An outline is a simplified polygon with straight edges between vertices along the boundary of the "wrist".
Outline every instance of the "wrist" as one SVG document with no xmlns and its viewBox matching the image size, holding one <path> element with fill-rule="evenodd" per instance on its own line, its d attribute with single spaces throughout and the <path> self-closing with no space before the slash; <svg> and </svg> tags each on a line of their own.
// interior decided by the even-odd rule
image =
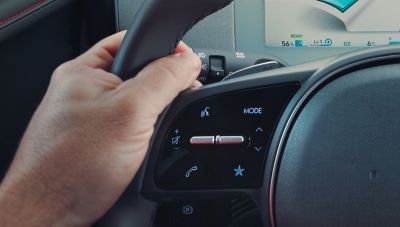
<svg viewBox="0 0 400 227">
<path fill-rule="evenodd" d="M 61 193 L 52 191 L 40 182 L 25 176 L 18 176 L 10 171 L 7 175 L 4 181 L 0 186 L 0 226 L 8 227 L 9 226 L 18 226 L 22 227 L 27 226 L 33 227 L 38 226 L 51 226 L 70 227 L 85 226 L 79 217 L 72 212 L 72 208 L 73 204 L 67 201 Z"/>
</svg>

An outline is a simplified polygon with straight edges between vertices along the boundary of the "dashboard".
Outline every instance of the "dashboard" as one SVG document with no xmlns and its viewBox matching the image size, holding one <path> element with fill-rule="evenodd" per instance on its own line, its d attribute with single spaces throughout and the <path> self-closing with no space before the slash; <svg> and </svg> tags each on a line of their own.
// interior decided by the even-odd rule
<svg viewBox="0 0 400 227">
<path fill-rule="evenodd" d="M 400 2 L 396 0 L 247 0 L 245 1 L 236 1 L 229 6 L 204 20 L 195 26 L 185 37 L 185 41 L 194 48 L 231 50 L 265 54 L 278 58 L 288 65 L 296 65 L 337 55 L 364 48 L 386 45 L 393 45 L 400 44 L 400 15 L 396 11 L 400 6 Z M 132 17 L 138 10 L 143 0 L 117 0 L 117 22 L 120 30 L 126 29 L 130 24 Z"/>
<path fill-rule="evenodd" d="M 336 55 L 342 54 L 363 48 L 367 48 L 365 46 L 361 47 L 354 44 L 348 47 L 341 47 L 337 46 L 333 47 L 303 48 L 294 48 L 267 46 L 266 38 L 266 34 L 275 32 L 280 29 L 282 29 L 282 21 L 288 21 L 294 24 L 299 24 L 294 19 L 293 15 L 287 14 L 287 11 L 283 11 L 282 15 L 278 22 L 271 27 L 271 26 L 266 25 L 266 20 L 269 16 L 265 14 L 266 9 L 265 4 L 269 4 L 272 0 L 250 0 L 248 1 L 239 1 L 235 2 L 235 32 L 236 48 L 244 50 L 267 53 L 278 57 L 285 60 L 290 65 L 295 65 L 307 62 L 321 59 Z M 396 1 L 388 1 L 376 0 L 375 2 L 400 4 Z M 362 34 L 367 37 L 371 34 L 375 34 L 377 32 L 371 32 Z M 307 32 L 303 30 L 298 33 L 309 36 Z M 326 38 L 331 38 L 330 36 L 326 35 L 322 37 L 324 43 Z M 290 41 L 286 36 L 281 41 L 285 40 Z M 400 39 L 400 33 L 396 33 L 397 35 L 398 39 Z M 286 2 L 286 6 L 290 7 L 290 3 Z M 310 40 L 318 39 L 310 36 Z M 331 10 L 336 10 L 333 6 Z M 327 8 L 330 5 L 325 4 Z M 397 20 L 399 26 L 400 20 Z M 357 1 L 360 2 L 368 2 L 366 1 Z M 304 2 L 300 1 L 296 0 L 296 2 Z M 355 7 L 357 3 L 352 6 Z M 314 1 L 318 4 L 317 0 Z M 320 19 L 317 20 L 321 23 Z M 321 1 L 319 4 L 323 4 Z"/>
</svg>

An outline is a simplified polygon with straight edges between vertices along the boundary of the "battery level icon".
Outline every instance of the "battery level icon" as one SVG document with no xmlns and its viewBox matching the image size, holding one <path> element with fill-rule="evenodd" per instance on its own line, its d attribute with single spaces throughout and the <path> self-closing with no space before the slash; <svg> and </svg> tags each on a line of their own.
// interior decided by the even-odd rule
<svg viewBox="0 0 400 227">
<path fill-rule="evenodd" d="M 303 40 L 295 40 L 295 47 L 303 47 Z"/>
</svg>

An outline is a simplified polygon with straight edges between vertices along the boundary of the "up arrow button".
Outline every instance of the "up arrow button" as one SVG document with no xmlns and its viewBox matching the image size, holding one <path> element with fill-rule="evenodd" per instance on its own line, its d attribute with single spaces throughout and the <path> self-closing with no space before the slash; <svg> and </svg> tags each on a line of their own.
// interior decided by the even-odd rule
<svg viewBox="0 0 400 227">
<path fill-rule="evenodd" d="M 263 129 L 260 127 L 259 126 L 256 130 L 256 132 L 263 132 Z"/>
</svg>

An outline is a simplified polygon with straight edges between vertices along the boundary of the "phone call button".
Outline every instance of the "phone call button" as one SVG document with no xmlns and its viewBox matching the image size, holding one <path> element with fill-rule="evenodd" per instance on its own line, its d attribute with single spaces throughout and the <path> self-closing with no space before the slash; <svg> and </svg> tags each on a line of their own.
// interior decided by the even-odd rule
<svg viewBox="0 0 400 227">
<path fill-rule="evenodd" d="M 200 168 L 196 165 L 193 166 L 186 171 L 185 176 L 187 178 L 191 178 L 192 176 L 196 174 L 196 173 L 199 169 Z"/>
</svg>

